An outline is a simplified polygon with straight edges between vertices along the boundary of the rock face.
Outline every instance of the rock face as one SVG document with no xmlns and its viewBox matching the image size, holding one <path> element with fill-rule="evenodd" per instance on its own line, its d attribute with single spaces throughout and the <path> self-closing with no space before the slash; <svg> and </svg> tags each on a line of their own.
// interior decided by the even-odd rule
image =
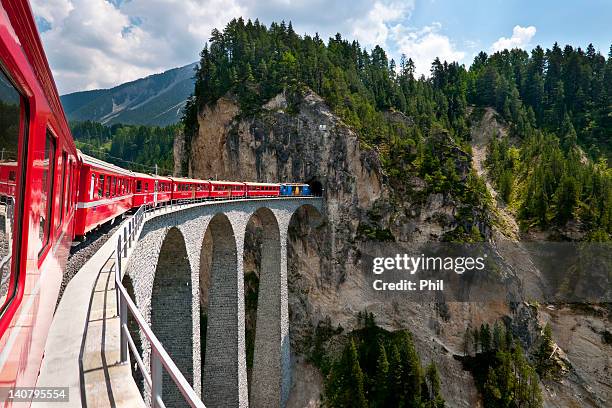
<svg viewBox="0 0 612 408">
<path fill-rule="evenodd" d="M 241 118 L 238 104 L 230 97 L 221 98 L 213 107 L 206 107 L 198 117 L 199 133 L 192 139 L 188 166 L 190 176 L 234 180 L 275 181 L 304 181 L 320 187 L 326 199 L 326 214 L 330 224 L 337 228 L 326 232 L 332 238 L 326 252 L 331 258 L 328 266 L 333 270 L 331 275 L 325 273 L 328 280 L 338 282 L 342 280 L 344 265 L 359 224 L 359 220 L 366 217 L 366 212 L 379 200 L 387 196 L 378 155 L 373 151 L 362 151 L 359 146 L 357 135 L 332 114 L 322 99 L 313 93 L 308 93 L 299 102 L 297 113 L 288 114 L 289 105 L 284 95 L 278 96 L 265 105 L 263 114 L 254 118 Z"/>
<path fill-rule="evenodd" d="M 346 332 L 357 327 L 357 313 L 366 309 L 374 314 L 378 325 L 389 330 L 408 329 L 412 332 L 423 366 L 434 360 L 440 370 L 443 395 L 449 407 L 475 407 L 481 404 L 472 377 L 453 356 L 462 354 L 464 332 L 467 326 L 475 327 L 501 319 L 509 320 L 514 331 L 528 342 L 539 336 L 540 326 L 530 308 L 521 304 L 511 310 L 506 302 L 482 304 L 474 303 L 456 303 L 410 302 L 395 298 L 388 299 L 371 291 L 363 264 L 364 239 L 359 229 L 362 225 L 388 231 L 397 242 L 421 242 L 436 241 L 456 226 L 457 204 L 443 194 L 429 194 L 419 201 L 397 200 L 383 170 L 377 150 L 362 149 L 354 131 L 333 114 L 321 98 L 310 91 L 299 97 L 280 94 L 264 105 L 261 113 L 253 116 L 242 115 L 238 102 L 230 96 L 223 97 L 213 106 L 204 107 L 198 116 L 199 132 L 191 139 L 187 156 L 176 162 L 187 167 L 191 177 L 279 182 L 304 180 L 325 196 L 325 220 L 318 224 L 304 211 L 296 213 L 289 230 L 288 271 L 293 378 L 308 378 L 307 383 L 294 381 L 289 403 L 292 407 L 319 406 L 323 380 L 319 371 L 305 360 L 307 344 L 319 322 L 329 319 L 333 327 L 342 326 Z M 471 156 L 459 148 L 451 149 L 467 165 L 457 171 L 464 176 L 470 171 Z M 426 181 L 413 176 L 409 188 L 418 193 L 425 190 Z M 499 235 L 478 224 L 480 232 L 491 239 Z M 392 120 L 400 120 L 412 126 L 411 119 L 395 113 Z M 510 267 L 522 274 L 520 268 Z"/>
<path fill-rule="evenodd" d="M 292 349 L 295 355 L 293 379 L 305 375 L 311 379 L 308 386 L 295 382 L 289 406 L 317 406 L 322 382 L 320 374 L 300 356 L 304 351 L 304 344 L 319 322 L 329 318 L 334 326 L 340 325 L 347 331 L 356 327 L 358 312 L 367 309 L 375 313 L 379 325 L 390 330 L 408 328 L 414 333 L 424 365 L 434 359 L 440 368 L 445 396 L 452 406 L 475 406 L 477 394 L 470 377 L 452 357 L 453 352 L 460 349 L 459 343 L 465 327 L 463 320 L 449 329 L 449 339 L 438 339 L 440 317 L 435 305 L 389 302 L 371 295 L 361 265 L 358 237 L 359 224 L 382 223 L 402 240 L 426 240 L 438 238 L 449 229 L 455 212 L 453 205 L 440 194 L 430 196 L 423 205 L 413 206 L 409 203 L 394 207 L 377 152 L 373 150 L 361 150 L 356 134 L 330 111 L 322 99 L 314 93 L 307 93 L 296 101 L 281 94 L 269 101 L 264 107 L 262 114 L 248 118 L 242 117 L 238 103 L 230 96 L 223 97 L 213 106 L 204 108 L 198 117 L 199 131 L 191 140 L 190 155 L 186 159 L 190 176 L 234 180 L 281 181 L 305 181 L 320 187 L 325 199 L 326 221 L 322 224 L 313 224 L 305 212 L 298 212 L 290 229 L 289 258 L 290 317 Z M 424 182 L 415 178 L 413 188 L 423 188 Z"/>
</svg>

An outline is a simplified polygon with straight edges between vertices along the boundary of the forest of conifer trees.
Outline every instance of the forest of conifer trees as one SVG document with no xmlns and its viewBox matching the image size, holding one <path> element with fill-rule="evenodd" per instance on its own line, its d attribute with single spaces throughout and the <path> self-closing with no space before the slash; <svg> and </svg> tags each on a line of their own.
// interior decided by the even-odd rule
<svg viewBox="0 0 612 408">
<path fill-rule="evenodd" d="M 561 226 L 571 220 L 578 221 L 590 240 L 608 240 L 612 231 L 612 175 L 607 161 L 612 155 L 612 47 L 607 59 L 590 45 L 584 49 L 554 44 L 548 49 L 537 47 L 529 53 L 520 49 L 506 50 L 490 55 L 480 52 L 468 68 L 453 62 L 433 61 L 429 78 L 416 78 L 414 62 L 407 55 L 394 62 L 379 45 L 368 51 L 357 42 L 344 39 L 338 34 L 326 42 L 318 36 L 298 35 L 289 23 L 273 23 L 268 27 L 256 21 L 234 19 L 221 31 L 215 29 L 201 54 L 194 93 L 186 107 L 183 121 L 188 142 L 197 130 L 196 112 L 204 105 L 212 103 L 229 92 L 238 98 L 244 115 L 256 115 L 263 103 L 280 92 L 298 94 L 308 87 L 323 97 L 334 111 L 358 132 L 363 148 L 377 147 L 391 185 L 402 194 L 407 174 L 417 174 L 428 182 L 428 190 L 450 194 L 463 204 L 469 217 L 486 211 L 491 199 L 478 178 L 459 174 L 448 152 L 449 144 L 431 136 L 445 134 L 469 154 L 470 122 L 479 119 L 470 110 L 493 106 L 510 128 L 510 140 L 491 142 L 489 167 L 504 200 L 512 203 L 523 228 Z M 468 219 L 449 240 L 478 240 L 480 234 L 472 228 L 473 220 Z M 400 112 L 410 119 L 404 123 L 389 120 L 388 112 Z"/>
<path fill-rule="evenodd" d="M 323 97 L 333 111 L 358 133 L 361 149 L 377 149 L 396 200 L 419 201 L 432 192 L 452 197 L 457 206 L 458 227 L 441 239 L 471 243 L 485 239 L 475 222 L 490 213 L 494 202 L 482 178 L 471 169 L 471 125 L 480 120 L 486 108 L 495 108 L 496 119 L 508 128 L 508 136 L 490 134 L 486 167 L 501 200 L 512 209 L 522 229 L 561 227 L 573 221 L 585 232 L 585 240 L 608 241 L 612 233 L 612 172 L 608 164 L 612 149 L 612 46 L 606 58 L 590 44 L 585 49 L 554 44 L 548 49 L 537 46 L 530 52 L 518 49 L 478 54 L 469 67 L 436 59 L 432 63 L 429 77 L 417 77 L 413 59 L 404 55 L 396 62 L 379 46 L 368 50 L 338 34 L 326 41 L 317 35 L 298 35 L 290 23 L 273 23 L 269 25 L 234 18 L 222 31 L 214 29 L 195 72 L 196 87 L 184 111 L 183 121 L 187 146 L 198 130 L 197 114 L 202 108 L 229 94 L 239 102 L 243 118 L 260 114 L 263 103 L 284 91 L 289 103 L 288 114 L 295 113 L 301 96 L 310 90 Z M 444 407 L 439 376 L 435 364 L 422 365 L 408 331 L 390 333 L 376 326 L 372 314 L 360 314 L 361 328 L 349 333 L 332 328 L 329 321 L 319 324 L 308 347 L 309 360 L 324 373 L 324 407 Z M 465 369 L 472 371 L 486 407 L 542 407 L 539 379 L 555 374 L 550 361 L 550 327 L 545 330 L 541 346 L 535 356 L 526 356 L 520 344 L 504 326 L 496 322 L 492 332 L 488 325 L 466 331 Z M 340 334 L 345 340 L 341 353 L 329 354 L 324 345 L 327 340 Z M 413 192 L 407 184 L 410 176 L 422 177 L 427 186 L 424 191 Z M 377 230 L 362 230 L 364 239 L 393 239 Z M 391 120 L 399 114 L 403 120 Z"/>
<path fill-rule="evenodd" d="M 128 169 L 139 172 L 154 173 L 157 165 L 158 173 L 164 175 L 172 175 L 174 167 L 173 154 L 173 143 L 177 133 L 181 131 L 181 125 L 172 125 L 164 127 L 159 127 L 117 124 L 110 126 L 106 126 L 100 123 L 91 121 L 71 123 L 71 130 L 77 147 L 85 153 Z"/>
</svg>

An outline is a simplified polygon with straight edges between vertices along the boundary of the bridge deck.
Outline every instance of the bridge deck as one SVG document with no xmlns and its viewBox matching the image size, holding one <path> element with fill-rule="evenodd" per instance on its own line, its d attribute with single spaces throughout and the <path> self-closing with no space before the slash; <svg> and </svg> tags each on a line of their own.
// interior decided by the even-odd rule
<svg viewBox="0 0 612 408">
<path fill-rule="evenodd" d="M 117 236 L 123 229 L 119 229 L 82 268 L 69 284 L 57 310 L 55 319 L 47 341 L 45 355 L 38 382 L 38 386 L 70 387 L 70 402 L 61 407 L 106 407 L 144 407 L 145 405 L 133 380 L 129 364 L 119 364 L 119 319 L 117 315 L 114 276 L 114 259 L 112 255 Z M 43 403 L 33 403 L 35 407 L 47 406 Z"/>
<path fill-rule="evenodd" d="M 98 407 L 108 406 L 121 407 L 145 407 L 144 402 L 132 376 L 130 364 L 119 364 L 120 357 L 119 322 L 116 307 L 116 295 L 114 281 L 114 253 L 118 237 L 124 233 L 123 224 L 108 240 L 86 263 L 67 286 L 57 310 L 46 342 L 45 353 L 37 385 L 41 387 L 70 387 L 70 403 L 62 403 L 62 407 L 77 407 L 81 406 Z M 220 201 L 186 204 L 163 208 L 146 215 L 146 219 L 168 213 L 205 205 L 238 204 L 243 201 L 273 201 L 281 199 L 260 198 L 259 199 Z M 136 245 L 128 250 L 127 258 L 130 257 Z M 302 197 L 288 197 L 281 200 L 296 200 Z M 42 403 L 33 403 L 35 407 L 46 406 Z"/>
</svg>

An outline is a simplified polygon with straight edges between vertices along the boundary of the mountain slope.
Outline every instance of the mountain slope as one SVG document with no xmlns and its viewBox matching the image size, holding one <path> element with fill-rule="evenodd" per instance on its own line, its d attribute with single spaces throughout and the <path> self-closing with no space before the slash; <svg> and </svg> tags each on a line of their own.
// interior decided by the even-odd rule
<svg viewBox="0 0 612 408">
<path fill-rule="evenodd" d="M 109 125 L 117 123 L 165 126 L 179 121 L 182 114 L 182 109 L 187 99 L 193 91 L 194 84 L 193 75 L 195 63 L 182 67 L 173 69 L 109 89 L 86 91 L 63 95 L 61 99 L 68 118 L 76 121 L 93 120 Z"/>
</svg>

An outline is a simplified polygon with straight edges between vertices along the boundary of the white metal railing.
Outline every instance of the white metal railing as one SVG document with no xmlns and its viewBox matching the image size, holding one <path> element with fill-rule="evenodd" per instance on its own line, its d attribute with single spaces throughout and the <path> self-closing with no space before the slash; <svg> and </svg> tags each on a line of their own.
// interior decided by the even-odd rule
<svg viewBox="0 0 612 408">
<path fill-rule="evenodd" d="M 206 408 L 201 400 L 175 364 L 153 332 L 132 300 L 126 289 L 122 284 L 122 258 L 127 257 L 127 252 L 137 238 L 137 234 L 145 219 L 145 213 L 153 211 L 164 211 L 164 207 L 155 209 L 141 206 L 124 228 L 123 235 L 119 235 L 115 252 L 115 283 L 117 298 L 117 308 L 120 319 L 120 363 L 128 363 L 128 346 L 131 351 L 151 393 L 151 408 L 165 408 L 162 396 L 162 374 L 164 368 L 172 379 L 188 404 L 194 408 Z M 132 338 L 127 325 L 128 317 L 128 312 L 131 314 L 151 346 L 150 367 L 148 371 L 145 366 Z"/>
</svg>

